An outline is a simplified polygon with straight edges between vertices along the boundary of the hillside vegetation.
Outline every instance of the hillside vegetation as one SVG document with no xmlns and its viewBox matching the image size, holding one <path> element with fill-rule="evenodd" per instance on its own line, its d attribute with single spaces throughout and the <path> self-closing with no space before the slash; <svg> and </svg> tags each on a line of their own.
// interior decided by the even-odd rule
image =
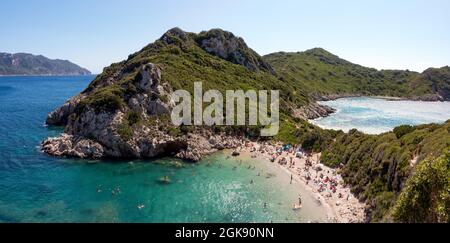
<svg viewBox="0 0 450 243">
<path fill-rule="evenodd" d="M 264 56 L 264 60 L 271 64 L 279 75 L 285 80 L 296 80 L 297 83 L 306 89 L 311 96 L 317 99 L 323 99 L 329 97 L 353 95 L 380 96 L 387 96 L 426 100 L 450 100 L 450 67 L 445 67 L 438 69 L 429 69 L 421 74 L 416 72 L 399 70 L 378 70 L 357 65 L 336 56 L 321 48 L 316 48 L 304 52 L 290 53 L 281 52 L 271 54 Z"/>
<path fill-rule="evenodd" d="M 398 199 L 393 211 L 393 218 L 397 221 L 411 223 L 431 223 L 435 222 L 444 223 L 450 223 L 450 148 L 447 148 L 445 154 L 437 158 L 430 158 L 418 165 L 412 177 L 407 181 L 406 185 Z"/>
<path fill-rule="evenodd" d="M 218 149 L 233 148 L 232 141 L 244 137 L 256 139 L 267 139 L 301 145 L 304 149 L 322 153 L 322 160 L 326 165 L 339 168 L 344 179 L 358 197 L 369 204 L 368 221 L 395 221 L 408 222 L 425 220 L 436 221 L 445 221 L 450 210 L 444 189 L 448 184 L 443 175 L 448 172 L 447 157 L 439 158 L 450 145 L 450 123 L 398 127 L 392 132 L 379 135 L 367 135 L 355 130 L 348 133 L 322 129 L 297 116 L 295 112 L 306 106 L 310 107 L 309 111 L 320 108 L 312 105 L 315 99 L 336 95 L 369 95 L 425 97 L 432 99 L 448 95 L 448 68 L 426 70 L 423 74 L 406 71 L 379 71 L 350 63 L 321 49 L 315 49 L 301 53 L 276 53 L 263 58 L 245 44 L 243 39 L 223 30 L 216 29 L 196 34 L 174 28 L 165 33 L 160 39 L 129 56 L 127 60 L 107 67 L 84 91 L 50 114 L 47 120 L 48 125 L 66 125 L 66 131 L 62 136 L 44 141 L 43 148 L 45 152 L 58 156 L 72 156 L 84 158 L 150 158 L 169 155 L 189 160 L 197 161 Z M 275 138 L 260 138 L 257 131 L 262 127 L 208 127 L 176 126 L 170 123 L 169 115 L 172 107 L 169 96 L 174 90 L 183 89 L 192 93 L 194 82 L 203 82 L 203 90 L 214 89 L 224 92 L 228 90 L 280 90 L 281 130 Z M 424 164 L 435 164 L 431 169 L 424 168 Z M 427 177 L 436 172 L 439 176 L 432 179 Z M 417 206 L 418 215 L 409 209 Z M 420 185 L 424 180 L 432 180 L 428 184 Z M 430 205 L 433 210 L 425 210 Z M 417 194 L 422 197 L 417 201 Z"/>
<path fill-rule="evenodd" d="M 362 200 L 367 202 L 371 208 L 369 218 L 373 221 L 390 221 L 394 220 L 409 221 L 408 215 L 414 218 L 415 211 L 402 211 L 400 216 L 392 217 L 391 212 L 398 199 L 399 194 L 404 190 L 405 184 L 415 170 L 421 171 L 424 164 L 430 164 L 438 157 L 444 154 L 445 149 L 450 146 L 450 120 L 442 125 L 431 124 L 413 127 L 409 126 L 400 126 L 392 132 L 379 135 L 367 135 L 355 130 L 337 135 L 333 141 L 324 150 L 321 158 L 323 163 L 327 165 L 340 168 L 341 174 L 346 182 L 352 186 L 352 191 Z M 414 188 L 410 187 L 409 191 L 419 189 L 422 196 L 431 199 L 427 202 L 434 205 L 436 189 Z M 450 170 L 450 161 L 446 160 L 446 167 L 439 168 L 447 172 L 447 176 L 432 178 L 440 181 L 435 183 L 448 184 L 448 177 Z M 398 202 L 401 206 L 413 202 L 404 202 L 414 198 L 409 194 L 418 192 L 411 192 L 402 197 L 402 201 Z M 446 207 L 439 210 L 450 212 L 449 197 L 443 199 L 446 203 Z M 418 204 L 416 211 L 427 210 L 426 205 Z M 417 172 L 421 173 L 428 173 L 427 176 L 432 175 L 428 172 Z M 412 182 L 419 179 L 411 178 Z"/>
<path fill-rule="evenodd" d="M 90 95 L 106 94 L 110 100 L 126 98 L 127 92 L 131 92 L 137 88 L 133 86 L 133 82 L 140 78 L 140 66 L 151 62 L 162 69 L 162 82 L 169 83 L 174 90 L 182 89 L 193 92 L 193 82 L 202 82 L 204 90 L 215 89 L 223 92 L 227 90 L 247 90 L 251 89 L 258 90 L 279 90 L 282 97 L 282 107 L 286 112 L 288 107 L 299 107 L 308 104 L 310 100 L 300 85 L 296 85 L 295 80 L 287 82 L 274 75 L 271 67 L 263 61 L 259 55 L 248 47 L 243 40 L 235 36 L 231 33 L 216 29 L 198 34 L 184 32 L 176 28 L 165 33 L 163 37 L 136 53 L 129 56 L 128 60 L 112 65 L 104 70 L 104 72 L 95 79 L 84 93 Z M 105 86 L 106 80 L 114 75 L 117 80 L 113 85 Z"/>
</svg>

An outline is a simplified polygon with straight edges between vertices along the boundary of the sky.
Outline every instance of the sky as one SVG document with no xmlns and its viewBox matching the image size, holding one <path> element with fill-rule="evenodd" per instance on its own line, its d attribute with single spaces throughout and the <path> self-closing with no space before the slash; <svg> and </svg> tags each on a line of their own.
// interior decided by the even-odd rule
<svg viewBox="0 0 450 243">
<path fill-rule="evenodd" d="M 417 71 L 422 71 L 429 67 L 439 67 L 450 65 L 450 0 L 318 0 L 313 1 L 293 0 L 160 0 L 16 0 L 0 2 L 0 52 L 16 53 L 21 52 L 44 55 L 50 58 L 67 59 L 96 73 L 100 73 L 104 67 L 127 58 L 129 54 L 133 53 L 159 38 L 170 28 L 179 27 L 186 31 L 197 32 L 219 27 L 243 38 L 250 47 L 262 55 L 280 51 L 297 52 L 317 47 L 321 47 L 345 59 L 358 64 L 379 69 L 407 69 Z"/>
</svg>

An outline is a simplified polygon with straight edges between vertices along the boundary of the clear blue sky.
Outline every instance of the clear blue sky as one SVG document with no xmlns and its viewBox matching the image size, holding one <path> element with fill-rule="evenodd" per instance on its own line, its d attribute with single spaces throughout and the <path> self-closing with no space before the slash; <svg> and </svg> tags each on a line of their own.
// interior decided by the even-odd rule
<svg viewBox="0 0 450 243">
<path fill-rule="evenodd" d="M 51 58 L 68 59 L 97 73 L 110 63 L 122 60 L 132 53 L 158 38 L 168 29 L 177 26 L 187 31 L 196 32 L 216 27 L 231 31 L 245 39 L 248 45 L 262 55 L 278 51 L 301 51 L 315 47 L 322 47 L 352 62 L 380 69 L 407 69 L 422 71 L 429 66 L 438 67 L 450 65 L 450 0 L 327 0 L 317 1 L 281 0 L 277 1 L 253 0 L 229 0 L 223 1 L 207 0 L 166 0 L 162 1 L 138 0 L 16 0 L 0 2 L 0 52 L 26 52 L 44 55 Z"/>
</svg>

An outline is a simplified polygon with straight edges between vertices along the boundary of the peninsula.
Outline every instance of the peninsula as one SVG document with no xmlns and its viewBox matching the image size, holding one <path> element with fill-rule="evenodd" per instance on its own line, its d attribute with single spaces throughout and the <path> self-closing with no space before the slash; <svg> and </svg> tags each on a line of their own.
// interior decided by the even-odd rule
<svg viewBox="0 0 450 243">
<path fill-rule="evenodd" d="M 337 57 L 320 48 L 301 53 L 277 53 L 263 57 L 248 47 L 244 40 L 227 31 L 216 29 L 195 34 L 175 28 L 165 33 L 160 39 L 129 56 L 127 60 L 109 66 L 81 93 L 72 98 L 48 116 L 46 123 L 52 126 L 65 126 L 65 132 L 60 137 L 46 139 L 42 144 L 43 151 L 51 155 L 94 159 L 115 158 L 153 158 L 163 156 L 174 156 L 193 163 L 219 150 L 239 148 L 246 140 L 297 145 L 309 153 L 320 154 L 320 163 L 333 168 L 342 176 L 343 182 L 360 201 L 367 204 L 365 220 L 369 222 L 450 222 L 448 164 L 450 153 L 450 123 L 398 127 L 392 132 L 379 135 L 369 135 L 353 130 L 347 133 L 322 129 L 309 123 L 308 119 L 325 116 L 333 112 L 331 108 L 317 104 L 317 100 L 330 99 L 343 96 L 397 96 L 408 99 L 431 100 L 449 100 L 450 68 L 430 69 L 422 73 L 390 70 L 379 71 L 353 64 Z M 170 114 L 174 105 L 169 98 L 175 90 L 183 89 L 192 92 L 195 82 L 203 82 L 204 89 L 213 89 L 223 92 L 227 90 L 280 90 L 280 115 L 281 121 L 279 134 L 269 140 L 259 137 L 261 126 L 228 126 L 175 126 L 170 121 Z"/>
<path fill-rule="evenodd" d="M 60 59 L 53 60 L 48 58 L 41 55 L 35 55 L 24 53 L 8 54 L 10 53 L 0 53 L 0 76 L 70 76 L 87 75 L 91 75 L 91 72 L 86 69 L 79 66 L 69 61 L 65 60 L 58 60 Z"/>
</svg>

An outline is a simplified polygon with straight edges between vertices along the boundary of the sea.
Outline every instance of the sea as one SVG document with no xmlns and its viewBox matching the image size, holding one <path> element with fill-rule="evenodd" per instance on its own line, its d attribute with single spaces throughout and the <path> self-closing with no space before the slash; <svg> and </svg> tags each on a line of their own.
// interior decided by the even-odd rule
<svg viewBox="0 0 450 243">
<path fill-rule="evenodd" d="M 337 110 L 335 113 L 327 117 L 310 121 L 314 124 L 327 129 L 342 130 L 346 132 L 352 129 L 357 129 L 368 134 L 379 134 L 391 131 L 396 127 L 402 125 L 416 125 L 434 123 L 440 124 L 446 122 L 450 117 L 450 102 L 429 102 L 419 101 L 397 100 L 391 100 L 367 97 L 360 97 L 356 98 L 344 98 L 331 101 L 319 102 L 320 104 L 329 106 Z"/>
<path fill-rule="evenodd" d="M 86 88 L 95 76 L 80 76 L 76 77 L 0 77 L 0 222 L 59 223 L 63 222 L 88 223 L 92 222 L 153 223 L 268 223 L 327 222 L 326 209 L 301 185 L 296 183 L 290 184 L 290 174 L 269 162 L 248 158 L 232 158 L 229 152 L 217 153 L 195 164 L 186 163 L 172 158 L 162 158 L 155 160 L 91 161 L 51 157 L 41 152 L 40 143 L 46 138 L 56 136 L 63 132 L 63 127 L 48 127 L 44 124 L 47 114 Z M 298 211 L 291 210 L 300 196 L 303 200 L 303 209 Z M 160 182 L 163 177 L 170 179 L 169 183 Z"/>
</svg>

